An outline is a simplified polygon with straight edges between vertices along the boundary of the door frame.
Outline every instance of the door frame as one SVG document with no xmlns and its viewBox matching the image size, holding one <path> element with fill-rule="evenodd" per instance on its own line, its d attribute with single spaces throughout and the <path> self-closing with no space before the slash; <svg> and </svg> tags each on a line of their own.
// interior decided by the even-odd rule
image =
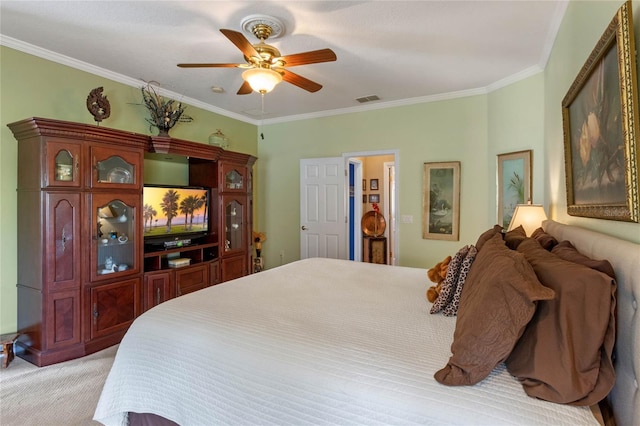
<svg viewBox="0 0 640 426">
<path fill-rule="evenodd" d="M 355 160 L 355 157 L 364 157 L 394 155 L 395 172 L 394 187 L 394 201 L 396 213 L 400 211 L 399 194 L 398 176 L 400 175 L 400 157 L 398 148 L 389 150 L 369 151 L 351 152 L 343 153 L 342 155 L 345 161 L 345 170 L 348 171 L 351 160 Z M 389 223 L 388 226 L 392 226 L 396 231 L 392 237 L 393 239 L 392 244 L 395 249 L 394 262 L 397 266 L 400 257 L 399 234 L 397 224 L 397 214 L 389 219 L 394 223 Z M 355 232 L 355 246 L 362 248 L 362 233 L 360 229 L 360 232 Z M 355 193 L 362 197 L 362 191 L 361 186 L 357 184 L 360 180 L 356 180 L 356 185 Z M 348 194 L 345 190 L 345 208 L 348 209 Z M 352 225 L 360 227 L 359 221 Z M 348 176 L 345 176 L 346 182 L 348 185 Z M 360 262 L 362 259 L 362 254 L 360 251 Z M 361 179 L 362 174 L 359 175 Z"/>
<path fill-rule="evenodd" d="M 396 227 L 397 223 L 395 219 L 397 215 L 397 209 L 395 203 L 395 199 L 392 199 L 384 204 L 384 215 L 386 218 L 390 218 L 389 225 L 387 228 L 389 243 L 387 249 L 387 263 L 394 266 L 397 262 L 395 252 L 397 248 L 395 245 L 395 236 L 398 231 Z M 395 193 L 396 188 L 395 184 L 396 180 L 395 173 L 395 162 L 383 162 L 383 168 L 384 172 L 383 185 L 385 196 L 386 198 L 391 192 Z M 393 190 L 395 191 L 391 191 L 392 187 L 389 177 L 391 169 L 393 172 Z"/>
<path fill-rule="evenodd" d="M 349 170 L 349 165 L 353 164 L 354 168 L 354 210 L 353 214 L 354 220 L 352 225 L 354 230 L 354 261 L 362 262 L 362 237 L 361 222 L 355 218 L 362 218 L 362 196 L 363 192 L 361 183 L 362 179 L 362 163 L 360 160 L 353 158 L 347 158 L 347 170 Z M 351 218 L 348 200 L 349 194 L 347 192 L 346 216 Z M 347 183 L 349 179 L 347 175 Z"/>
</svg>

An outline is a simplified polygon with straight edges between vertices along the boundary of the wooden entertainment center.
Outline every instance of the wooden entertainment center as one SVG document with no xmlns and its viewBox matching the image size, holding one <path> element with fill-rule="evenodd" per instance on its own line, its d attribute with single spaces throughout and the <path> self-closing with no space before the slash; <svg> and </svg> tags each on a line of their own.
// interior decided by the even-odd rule
<svg viewBox="0 0 640 426">
<path fill-rule="evenodd" d="M 216 284 L 249 274 L 253 263 L 252 225 L 253 221 L 252 168 L 257 158 L 250 155 L 227 151 L 219 147 L 166 137 L 153 137 L 96 126 L 41 118 L 31 118 L 8 125 L 18 142 L 18 325 L 20 336 L 16 342 L 18 355 L 36 365 L 43 366 L 86 355 L 118 343 L 136 317 L 159 303 Z M 169 154 L 188 157 L 189 185 L 210 188 L 208 230 L 192 244 L 180 244 L 167 249 L 145 246 L 143 220 L 143 173 L 145 153 Z"/>
</svg>

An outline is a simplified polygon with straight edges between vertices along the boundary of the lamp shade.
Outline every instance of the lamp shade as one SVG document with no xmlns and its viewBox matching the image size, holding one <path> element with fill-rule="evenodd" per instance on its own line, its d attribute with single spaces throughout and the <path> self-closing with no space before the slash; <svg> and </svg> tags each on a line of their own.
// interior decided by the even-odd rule
<svg viewBox="0 0 640 426">
<path fill-rule="evenodd" d="M 252 68 L 243 72 L 242 77 L 245 81 L 247 81 L 253 90 L 262 94 L 270 92 L 276 85 L 282 81 L 282 75 L 275 71 L 269 68 Z"/>
<path fill-rule="evenodd" d="M 547 219 L 546 214 L 542 205 L 534 204 L 517 204 L 513 216 L 508 228 L 508 232 L 522 225 L 525 231 L 527 236 L 530 236 L 536 229 L 540 227 L 543 221 Z"/>
</svg>

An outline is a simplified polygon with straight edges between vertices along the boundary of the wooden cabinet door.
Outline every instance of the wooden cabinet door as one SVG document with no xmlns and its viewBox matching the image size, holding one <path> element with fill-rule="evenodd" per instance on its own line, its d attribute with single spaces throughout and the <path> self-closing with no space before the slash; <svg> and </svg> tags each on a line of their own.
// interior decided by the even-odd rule
<svg viewBox="0 0 640 426">
<path fill-rule="evenodd" d="M 87 194 L 87 203 L 91 219 L 91 235 L 87 236 L 90 243 L 90 260 L 87 266 L 89 270 L 88 275 L 92 282 L 111 280 L 117 277 L 123 277 L 140 273 L 143 253 L 141 232 L 142 228 L 142 220 L 140 212 L 141 194 L 97 193 Z"/>
<path fill-rule="evenodd" d="M 237 256 L 229 257 L 221 259 L 221 265 L 222 281 L 224 282 L 247 275 L 248 272 L 247 267 L 247 259 L 245 255 L 239 255 Z"/>
<path fill-rule="evenodd" d="M 89 185 L 93 188 L 130 189 L 138 189 L 142 187 L 142 174 L 143 154 L 142 150 L 119 147 L 99 146 L 91 145 L 89 148 L 89 157 L 91 160 L 91 169 Z"/>
<path fill-rule="evenodd" d="M 199 265 L 188 266 L 175 269 L 175 276 L 177 296 L 179 296 L 193 292 L 204 288 L 209 285 L 208 264 L 197 264 Z"/>
<path fill-rule="evenodd" d="M 247 214 L 246 227 L 247 253 L 246 251 L 247 259 L 247 265 L 249 265 L 248 272 L 250 274 L 254 272 L 254 256 L 255 248 L 254 243 L 255 243 L 253 234 L 254 230 L 253 225 L 253 198 L 250 194 L 247 198 Z"/>
<path fill-rule="evenodd" d="M 247 193 L 247 167 L 243 165 L 231 163 L 222 163 L 220 169 L 219 188 L 220 192 L 237 193 Z"/>
<path fill-rule="evenodd" d="M 221 218 L 221 232 L 223 240 L 222 252 L 222 256 L 231 255 L 235 253 L 244 252 L 246 253 L 248 240 L 247 233 L 247 196 L 224 195 L 220 198 L 222 199 L 220 216 Z"/>
<path fill-rule="evenodd" d="M 144 276 L 144 293 L 143 297 L 144 311 L 148 310 L 173 297 L 171 290 L 171 271 L 159 271 L 146 273 Z"/>
<path fill-rule="evenodd" d="M 93 339 L 104 336 L 127 329 L 136 317 L 140 314 L 139 310 L 140 302 L 139 298 L 140 290 L 140 279 L 139 278 L 103 285 L 95 286 L 89 289 L 89 296 L 91 308 L 91 313 L 90 338 Z"/>
<path fill-rule="evenodd" d="M 81 343 L 80 308 L 80 290 L 78 290 L 61 291 L 48 294 L 44 315 L 46 322 L 45 332 L 46 336 L 46 349 L 50 350 Z"/>
<path fill-rule="evenodd" d="M 219 261 L 214 261 L 210 263 L 209 282 L 210 285 L 215 285 L 221 283 L 220 269 L 220 265 Z"/>
<path fill-rule="evenodd" d="M 47 140 L 45 143 L 45 155 L 46 169 L 43 175 L 44 178 L 43 187 L 58 187 L 79 188 L 82 184 L 82 178 L 80 174 L 81 168 L 81 143 L 62 140 Z"/>
<path fill-rule="evenodd" d="M 46 288 L 47 292 L 69 289 L 79 289 L 81 282 L 80 274 L 81 256 L 81 221 L 81 198 L 79 193 L 46 193 L 44 195 L 47 215 L 44 219 L 44 231 L 46 235 L 45 259 L 46 275 Z"/>
</svg>

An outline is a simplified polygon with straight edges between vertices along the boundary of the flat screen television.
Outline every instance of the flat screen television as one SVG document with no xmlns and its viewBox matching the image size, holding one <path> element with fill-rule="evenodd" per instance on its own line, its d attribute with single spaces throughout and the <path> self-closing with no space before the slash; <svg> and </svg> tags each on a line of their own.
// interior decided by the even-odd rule
<svg viewBox="0 0 640 426">
<path fill-rule="evenodd" d="M 195 238 L 206 235 L 209 230 L 209 206 L 210 192 L 209 188 L 201 187 L 156 185 L 145 185 L 143 189 L 143 223 L 145 243 L 159 244 L 168 241 Z"/>
</svg>

